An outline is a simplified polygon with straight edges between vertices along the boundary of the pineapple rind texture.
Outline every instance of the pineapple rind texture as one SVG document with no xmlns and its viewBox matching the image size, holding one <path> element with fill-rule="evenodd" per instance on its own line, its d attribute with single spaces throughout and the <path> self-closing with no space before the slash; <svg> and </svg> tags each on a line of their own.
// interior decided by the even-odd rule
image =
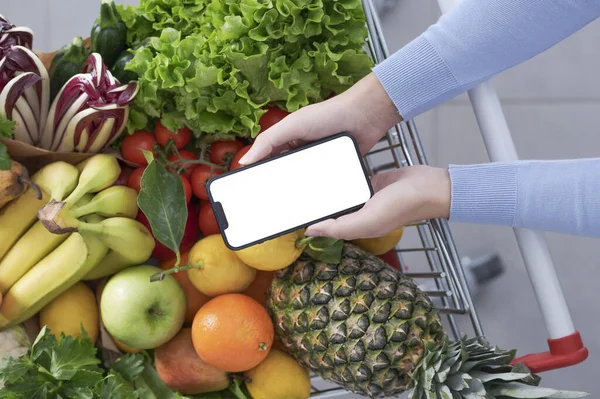
<svg viewBox="0 0 600 399">
<path fill-rule="evenodd" d="M 339 265 L 318 262 L 305 255 L 287 268 L 277 272 L 272 285 L 267 306 L 275 325 L 276 334 L 288 352 L 294 356 L 300 363 L 325 379 L 336 383 L 349 391 L 372 398 L 394 396 L 408 389 L 411 383 L 411 374 L 422 359 L 426 345 L 441 346 L 444 334 L 440 318 L 431 301 L 412 280 L 386 264 L 379 258 L 366 252 L 352 244 L 346 243 L 343 250 L 342 259 Z"/>
</svg>

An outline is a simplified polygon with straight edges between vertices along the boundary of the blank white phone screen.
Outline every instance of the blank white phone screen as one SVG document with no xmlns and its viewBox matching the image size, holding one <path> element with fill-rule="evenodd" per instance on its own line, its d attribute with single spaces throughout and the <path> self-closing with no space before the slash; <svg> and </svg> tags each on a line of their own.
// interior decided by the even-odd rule
<svg viewBox="0 0 600 399">
<path fill-rule="evenodd" d="M 221 204 L 228 226 L 224 231 L 228 243 L 235 249 L 325 217 L 362 205 L 369 200 L 371 193 L 368 181 L 363 169 L 360 157 L 351 138 L 345 135 L 271 161 L 213 180 L 209 186 L 213 201 Z"/>
</svg>

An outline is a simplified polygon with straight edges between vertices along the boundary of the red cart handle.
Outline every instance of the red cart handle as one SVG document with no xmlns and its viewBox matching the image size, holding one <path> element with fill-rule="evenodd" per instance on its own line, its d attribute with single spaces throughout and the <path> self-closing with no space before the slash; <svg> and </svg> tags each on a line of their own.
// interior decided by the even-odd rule
<svg viewBox="0 0 600 399">
<path fill-rule="evenodd" d="M 545 352 L 530 354 L 514 359 L 512 364 L 521 363 L 525 364 L 533 373 L 537 373 L 556 369 L 571 366 L 582 362 L 588 358 L 588 350 L 584 345 L 579 332 L 576 331 L 575 333 L 565 337 L 556 339 L 548 339 L 549 352 Z"/>
</svg>

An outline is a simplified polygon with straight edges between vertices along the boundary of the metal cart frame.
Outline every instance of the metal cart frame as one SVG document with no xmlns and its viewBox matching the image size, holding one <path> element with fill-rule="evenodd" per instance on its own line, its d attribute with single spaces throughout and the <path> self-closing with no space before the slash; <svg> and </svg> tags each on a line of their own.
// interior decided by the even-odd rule
<svg viewBox="0 0 600 399">
<path fill-rule="evenodd" d="M 395 250 L 401 270 L 418 282 L 425 280 L 428 287 L 435 287 L 426 291 L 446 319 L 451 334 L 458 340 L 461 333 L 458 329 L 455 317 L 469 317 L 473 330 L 473 336 L 485 336 L 474 305 L 447 220 L 434 219 L 419 222 L 405 228 L 414 230 L 419 239 L 419 245 L 409 248 L 403 247 L 404 239 Z M 537 231 L 513 229 L 541 312 L 548 332 L 548 352 L 531 354 L 518 358 L 514 362 L 523 362 L 535 373 L 569 366 L 582 362 L 588 357 L 588 351 L 574 326 L 543 234 Z M 467 92 L 491 162 L 518 160 L 517 152 L 496 91 L 490 82 L 484 82 Z M 371 175 L 383 170 L 428 163 L 414 120 L 409 120 L 401 123 L 391 129 L 376 147 L 365 156 L 365 161 Z M 367 43 L 369 52 L 374 62 L 379 63 L 389 56 L 380 20 L 373 0 L 363 0 L 369 34 Z M 312 381 L 313 391 L 311 398 L 320 399 L 340 397 L 348 392 L 313 375 Z M 408 254 L 422 254 L 429 270 L 410 272 L 404 257 Z M 443 14 L 459 4 L 461 0 L 436 0 Z M 377 166 L 372 158 L 384 155 L 391 161 Z"/>
</svg>

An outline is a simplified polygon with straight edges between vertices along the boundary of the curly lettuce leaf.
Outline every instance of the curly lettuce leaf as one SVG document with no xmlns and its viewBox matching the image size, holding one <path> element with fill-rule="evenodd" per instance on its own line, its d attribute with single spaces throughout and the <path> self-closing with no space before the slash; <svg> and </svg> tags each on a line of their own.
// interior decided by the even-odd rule
<svg viewBox="0 0 600 399">
<path fill-rule="evenodd" d="M 361 0 L 141 0 L 139 7 L 120 6 L 121 15 L 129 29 L 128 43 L 133 47 L 143 41 L 149 41 L 149 46 L 139 46 L 126 68 L 139 75 L 140 90 L 131 108 L 128 131 L 145 128 L 151 118 L 160 118 L 166 127 L 173 130 L 187 125 L 197 136 L 233 134 L 242 137 L 255 137 L 260 130 L 259 121 L 267 104 L 275 104 L 290 112 L 310 104 L 322 101 L 332 93 L 341 93 L 370 72 L 372 61 L 364 50 L 367 36 L 366 20 Z"/>
</svg>

